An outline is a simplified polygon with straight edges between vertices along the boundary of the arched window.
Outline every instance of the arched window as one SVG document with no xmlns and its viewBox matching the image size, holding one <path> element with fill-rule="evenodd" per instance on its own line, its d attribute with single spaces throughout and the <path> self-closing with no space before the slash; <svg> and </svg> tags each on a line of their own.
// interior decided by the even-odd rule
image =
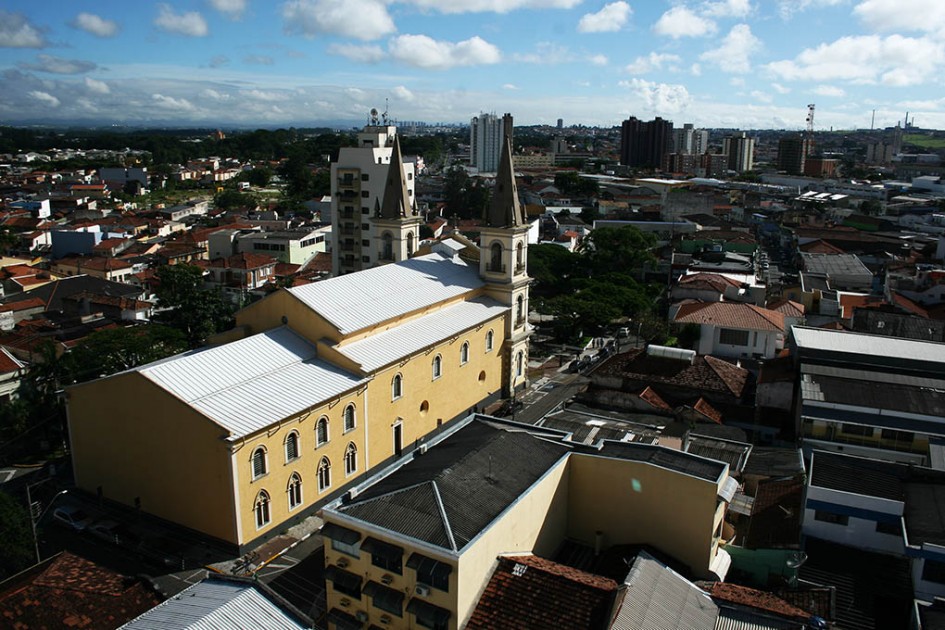
<svg viewBox="0 0 945 630">
<path fill-rule="evenodd" d="M 442 374 L 442 358 L 440 355 L 436 355 L 432 362 L 432 377 L 434 380 L 439 378 Z"/>
<path fill-rule="evenodd" d="M 517 355 L 516 362 L 516 376 L 521 377 L 523 373 L 524 367 L 524 352 L 520 351 Z"/>
<path fill-rule="evenodd" d="M 460 352 L 460 365 L 464 365 L 468 362 L 469 358 L 469 342 L 464 342 L 461 347 Z"/>
<path fill-rule="evenodd" d="M 356 421 L 355 408 L 353 404 L 349 404 L 344 411 L 344 432 L 352 431 L 356 426 Z"/>
<path fill-rule="evenodd" d="M 292 431 L 285 437 L 285 459 L 287 463 L 299 457 L 300 450 L 299 447 L 299 436 L 296 431 Z"/>
<path fill-rule="evenodd" d="M 316 422 L 316 446 L 321 446 L 328 442 L 329 438 L 329 433 L 328 418 L 322 417 Z"/>
<path fill-rule="evenodd" d="M 390 232 L 385 232 L 382 236 L 382 244 L 383 248 L 382 253 L 382 260 L 393 260 L 393 241 L 392 236 Z"/>
<path fill-rule="evenodd" d="M 412 256 L 414 252 L 414 236 L 412 232 L 408 232 L 406 236 L 407 252 L 408 257 Z"/>
<path fill-rule="evenodd" d="M 331 484 L 331 465 L 329 460 L 327 457 L 323 457 L 320 461 L 317 469 L 318 491 L 322 492 L 329 488 Z"/>
<path fill-rule="evenodd" d="M 519 295 L 516 302 L 516 327 L 522 324 L 524 320 L 525 300 L 523 295 Z"/>
<path fill-rule="evenodd" d="M 523 243 L 519 242 L 516 247 L 516 272 L 519 273 L 524 271 L 525 260 L 524 257 L 524 247 Z"/>
<path fill-rule="evenodd" d="M 345 471 L 345 475 L 350 475 L 357 471 L 357 446 L 352 442 L 347 446 L 344 457 Z"/>
<path fill-rule="evenodd" d="M 401 374 L 397 374 L 393 377 L 392 384 L 392 400 L 399 399 L 403 394 L 403 378 Z"/>
<path fill-rule="evenodd" d="M 253 480 L 263 476 L 268 473 L 267 458 L 267 453 L 265 447 L 259 447 L 254 450 L 251 458 L 252 466 Z"/>
<path fill-rule="evenodd" d="M 492 351 L 494 346 L 494 330 L 489 330 L 486 335 L 485 348 L 487 353 L 488 352 Z"/>
<path fill-rule="evenodd" d="M 502 257 L 503 249 L 501 243 L 495 243 L 490 247 L 491 257 L 489 270 L 495 272 L 502 272 Z"/>
<path fill-rule="evenodd" d="M 270 522 L 270 498 L 268 494 L 264 489 L 258 493 L 254 506 L 255 521 L 257 529 L 262 528 Z"/>
<path fill-rule="evenodd" d="M 287 486 L 288 504 L 290 510 L 294 509 L 302 504 L 302 482 L 301 478 L 297 473 L 293 473 L 290 478 Z"/>
</svg>

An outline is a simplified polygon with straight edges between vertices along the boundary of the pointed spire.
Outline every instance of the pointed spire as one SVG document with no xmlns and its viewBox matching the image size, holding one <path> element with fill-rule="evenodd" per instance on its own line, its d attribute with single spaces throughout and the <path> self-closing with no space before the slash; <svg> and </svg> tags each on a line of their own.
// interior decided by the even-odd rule
<svg viewBox="0 0 945 630">
<path fill-rule="evenodd" d="M 379 214 L 380 218 L 389 219 L 398 219 L 413 215 L 406 184 L 404 176 L 403 161 L 400 148 L 399 136 L 394 136 L 394 143 L 383 198 Z"/>
<path fill-rule="evenodd" d="M 518 197 L 512 160 L 511 138 L 506 135 L 498 169 L 495 186 L 486 217 L 487 225 L 491 227 L 519 227 L 527 225 L 525 214 Z"/>
</svg>

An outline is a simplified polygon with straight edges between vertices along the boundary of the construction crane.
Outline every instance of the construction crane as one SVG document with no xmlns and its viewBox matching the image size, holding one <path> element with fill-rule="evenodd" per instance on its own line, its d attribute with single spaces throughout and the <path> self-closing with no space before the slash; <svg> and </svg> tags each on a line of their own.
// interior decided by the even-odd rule
<svg viewBox="0 0 945 630">
<path fill-rule="evenodd" d="M 807 104 L 808 112 L 806 120 L 807 128 L 806 126 L 807 155 L 813 154 L 814 142 L 814 122 L 815 104 Z"/>
</svg>

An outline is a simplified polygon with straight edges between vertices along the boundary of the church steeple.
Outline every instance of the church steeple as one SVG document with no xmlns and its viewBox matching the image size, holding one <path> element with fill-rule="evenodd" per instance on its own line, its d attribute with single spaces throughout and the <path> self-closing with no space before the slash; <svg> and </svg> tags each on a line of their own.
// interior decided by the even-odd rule
<svg viewBox="0 0 945 630">
<path fill-rule="evenodd" d="M 383 196 L 383 201 L 380 206 L 377 216 L 384 219 L 398 219 L 412 216 L 416 214 L 410 204 L 407 186 L 404 176 L 403 162 L 399 140 L 399 136 L 395 136 L 393 149 Z"/>
<path fill-rule="evenodd" d="M 487 227 L 506 228 L 514 228 L 526 226 L 527 222 L 525 214 L 518 197 L 512 160 L 512 148 L 511 139 L 507 133 L 504 140 L 496 182 L 491 201 L 485 217 Z"/>
</svg>

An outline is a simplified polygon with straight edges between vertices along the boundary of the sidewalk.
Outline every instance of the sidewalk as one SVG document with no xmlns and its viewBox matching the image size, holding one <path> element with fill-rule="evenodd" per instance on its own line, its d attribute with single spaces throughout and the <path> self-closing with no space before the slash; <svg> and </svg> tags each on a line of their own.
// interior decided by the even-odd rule
<svg viewBox="0 0 945 630">
<path fill-rule="evenodd" d="M 207 568 L 218 573 L 241 576 L 251 576 L 257 571 L 278 558 L 308 538 L 322 528 L 323 522 L 318 516 L 312 515 L 301 522 L 289 528 L 285 533 L 263 542 L 257 547 L 240 557 L 209 565 Z"/>
</svg>

